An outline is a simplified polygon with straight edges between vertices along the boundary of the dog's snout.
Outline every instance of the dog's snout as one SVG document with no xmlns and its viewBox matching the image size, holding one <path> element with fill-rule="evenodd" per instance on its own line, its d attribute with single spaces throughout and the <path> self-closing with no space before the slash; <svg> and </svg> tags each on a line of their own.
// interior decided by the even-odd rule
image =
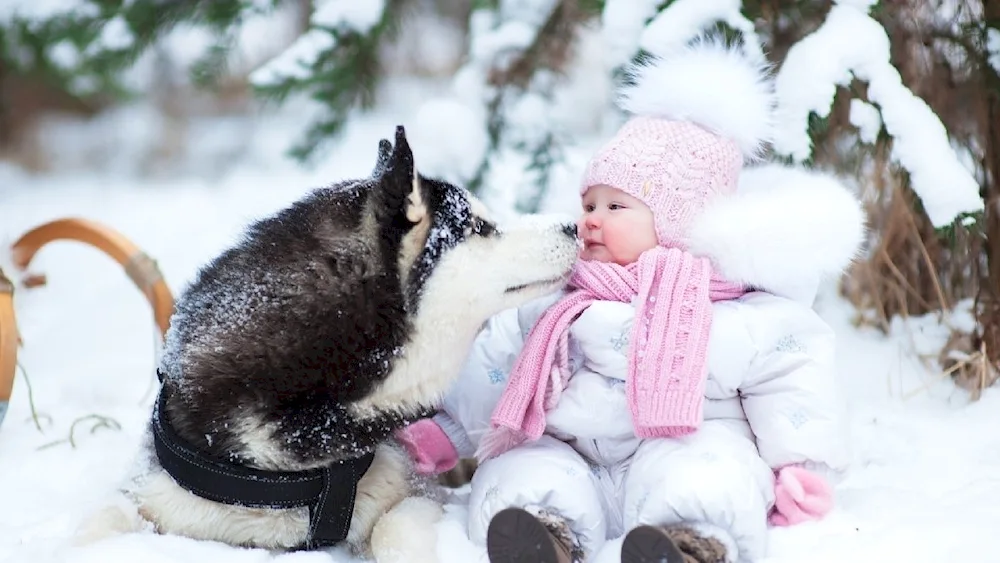
<svg viewBox="0 0 1000 563">
<path fill-rule="evenodd" d="M 566 224 L 562 226 L 562 232 L 570 237 L 576 238 L 578 233 L 577 224 Z"/>
</svg>

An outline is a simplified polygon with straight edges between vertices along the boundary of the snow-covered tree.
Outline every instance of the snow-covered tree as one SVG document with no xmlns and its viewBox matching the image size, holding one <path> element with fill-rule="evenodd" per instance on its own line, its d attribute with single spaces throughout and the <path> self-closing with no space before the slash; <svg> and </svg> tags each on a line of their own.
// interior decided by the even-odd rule
<svg viewBox="0 0 1000 563">
<path fill-rule="evenodd" d="M 970 170 L 961 164 L 943 125 L 929 106 L 905 87 L 890 61 L 890 41 L 880 23 L 868 14 L 874 2 L 863 0 L 836 1 L 818 28 L 791 46 L 782 60 L 771 60 L 779 68 L 776 79 L 780 106 L 775 152 L 798 163 L 811 161 L 815 121 L 827 118 L 838 87 L 847 88 L 854 78 L 867 83 L 868 100 L 852 99 L 851 121 L 860 131 L 862 140 L 872 143 L 881 130 L 893 139 L 893 159 L 909 173 L 913 187 L 936 228 L 950 225 L 957 217 L 983 210 L 979 187 Z M 519 149 L 529 155 L 527 170 L 547 170 L 557 158 L 561 123 L 549 119 L 553 94 L 560 86 L 558 76 L 548 73 L 543 65 L 536 63 L 526 87 L 523 74 L 504 78 L 501 73 L 531 46 L 545 43 L 545 22 L 555 21 L 570 2 L 499 2 L 498 7 L 473 13 L 472 40 L 466 73 L 478 73 L 487 96 L 474 102 L 485 104 L 491 150 L 471 181 L 477 187 L 488 164 L 505 149 Z M 756 33 L 764 16 L 762 5 L 749 2 L 690 0 L 607 0 L 600 15 L 607 65 L 616 80 L 623 65 L 638 57 L 660 55 L 709 31 L 723 29 L 741 40 L 746 48 L 764 56 L 775 49 Z M 539 195 L 518 199 L 518 209 L 535 209 Z M 548 187 L 543 172 L 533 173 L 542 190 Z M 533 40 L 528 37 L 529 28 L 539 31 Z M 534 12 L 521 9 L 524 4 L 532 5 Z M 470 80 L 465 74 L 456 80 Z"/>
<path fill-rule="evenodd" d="M 293 150 L 293 155 L 303 159 L 308 158 L 322 142 L 336 135 L 345 124 L 352 108 L 372 108 L 374 86 L 380 76 L 379 47 L 397 24 L 403 0 L 317 0 L 314 4 L 307 31 L 280 55 L 253 72 L 250 79 L 257 92 L 265 96 L 281 100 L 291 93 L 306 92 L 314 99 L 324 104 L 328 110 L 324 116 L 310 126 L 303 140 Z"/>
<path fill-rule="evenodd" d="M 247 14 L 268 9 L 270 2 L 251 2 L 236 0 L 216 0 L 211 2 L 139 0 L 108 2 L 84 0 L 64 0 L 60 2 L 41 2 L 13 0 L 0 6 L 0 53 L 7 72 L 42 73 L 50 80 L 58 82 L 69 92 L 82 97 L 119 95 L 126 92 L 121 76 L 147 48 L 179 25 L 188 23 L 206 28 L 213 33 L 215 42 L 204 47 L 201 58 L 191 67 L 192 76 L 206 78 L 221 62 L 221 56 L 234 29 Z"/>
<path fill-rule="evenodd" d="M 885 272 L 919 287 L 899 287 L 901 311 L 947 308 L 953 299 L 929 298 L 928 291 L 985 300 L 981 288 L 1000 287 L 1000 221 L 989 202 L 1000 196 L 1000 127 L 1000 17 L 1000 0 L 832 0 L 475 0 L 470 2 L 435 0 L 8 0 L 0 3 L 0 73 L 42 73 L 77 96 L 106 99 L 127 91 L 127 70 L 149 50 L 170 40 L 184 44 L 192 83 L 205 83 L 231 69 L 233 49 L 251 21 L 291 10 L 299 23 L 296 34 L 267 57 L 243 69 L 249 88 L 265 99 L 284 100 L 296 93 L 318 100 L 325 111 L 315 122 L 303 124 L 303 137 L 291 150 L 301 160 L 320 155 L 323 142 L 335 138 L 355 110 L 371 107 L 387 47 L 413 10 L 465 10 L 466 51 L 446 93 L 416 108 L 410 127 L 421 152 L 421 170 L 471 187 L 500 215 L 574 205 L 574 194 L 584 163 L 599 141 L 611 135 L 624 118 L 613 99 L 631 61 L 662 55 L 707 33 L 722 34 L 773 64 L 779 101 L 777 131 L 770 158 L 855 176 L 867 198 L 882 198 L 914 215 L 917 246 L 879 247 Z M 991 297 L 997 318 L 982 325 L 996 326 L 992 358 L 1000 361 L 1000 292 Z M 873 218 L 873 246 L 892 244 L 884 223 L 895 219 Z M 923 268 L 904 275 L 897 267 L 908 253 L 917 252 Z M 872 196 L 869 187 L 890 181 L 897 189 Z M 199 29 L 197 40 L 175 38 Z M 973 114 L 952 109 L 974 106 Z"/>
<path fill-rule="evenodd" d="M 320 102 L 328 111 L 307 129 L 292 153 L 303 160 L 311 156 L 322 142 L 337 135 L 352 108 L 371 108 L 375 83 L 380 77 L 380 46 L 393 32 L 403 0 L 128 0 L 64 0 L 41 2 L 33 0 L 6 0 L 0 3 L 0 75 L 39 75 L 74 96 L 100 105 L 142 93 L 128 73 L 146 53 L 169 44 L 185 63 L 187 76 L 194 85 L 209 86 L 232 70 L 233 52 L 250 22 L 273 16 L 283 9 L 306 13 L 300 36 L 277 57 L 252 71 L 251 86 L 263 99 L 281 101 L 292 93 L 304 94 Z M 268 37 L 253 37 L 242 41 L 267 43 Z M 156 85 L 160 76 L 144 82 Z M 17 110 L 0 107 L 0 112 Z"/>
<path fill-rule="evenodd" d="M 958 216 L 983 209 L 977 183 L 951 147 L 946 130 L 930 107 L 906 88 L 890 61 L 890 38 L 871 12 L 873 0 L 838 0 L 824 15 L 821 1 L 804 1 L 778 4 L 754 0 L 479 0 L 473 2 L 468 24 L 468 50 L 465 63 L 454 78 L 454 97 L 449 105 L 435 99 L 441 112 L 459 111 L 475 122 L 457 126 L 478 128 L 486 139 L 480 155 L 475 149 L 435 171 L 495 195 L 493 199 L 516 211 L 536 211 L 552 185 L 565 183 L 576 130 L 571 123 L 583 112 L 595 115 L 596 133 L 612 131 L 620 117 L 610 96 L 589 107 L 563 108 L 569 89 L 589 86 L 565 79 L 570 67 L 581 66 L 578 38 L 597 29 L 602 47 L 597 64 L 608 80 L 592 87 L 612 91 L 627 63 L 642 56 L 658 56 L 711 30 L 721 30 L 779 66 L 777 81 L 781 115 L 774 151 L 796 162 L 811 162 L 815 124 L 827 116 L 836 93 L 856 79 L 867 83 L 867 99 L 852 99 L 851 121 L 869 143 L 882 131 L 893 139 L 893 160 L 909 173 L 913 187 L 936 228 L 948 225 Z M 247 20 L 295 3 L 305 10 L 303 32 L 284 51 L 249 74 L 253 89 L 266 99 L 284 100 L 291 93 L 305 93 L 323 104 L 328 111 L 308 127 L 292 154 L 304 159 L 341 130 L 352 109 L 372 107 L 374 87 L 380 76 L 380 46 L 393 35 L 405 0 L 200 0 L 64 0 L 49 2 L 11 0 L 0 7 L 0 59 L 6 72 L 42 72 L 77 96 L 105 98 L 126 92 L 122 74 L 152 45 L 179 27 L 204 30 L 188 70 L 195 83 L 209 82 L 226 70 L 237 35 Z M 1000 59 L 1000 32 L 986 25 L 983 34 L 984 50 L 992 60 Z M 511 168 L 521 171 L 516 187 L 507 186 Z M 820 22 L 815 31 L 794 36 L 813 21 Z"/>
</svg>

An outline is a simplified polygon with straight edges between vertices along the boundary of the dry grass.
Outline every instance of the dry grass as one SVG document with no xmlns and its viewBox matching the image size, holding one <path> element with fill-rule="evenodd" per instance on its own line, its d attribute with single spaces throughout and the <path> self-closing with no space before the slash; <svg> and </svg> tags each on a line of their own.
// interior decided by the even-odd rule
<svg viewBox="0 0 1000 563">
<path fill-rule="evenodd" d="M 949 339 L 943 348 L 938 359 L 939 363 L 944 370 L 944 375 L 949 375 L 955 380 L 956 384 L 970 392 L 973 400 L 977 400 L 985 389 L 993 385 L 1000 376 L 995 364 L 991 361 L 987 352 L 986 342 L 979 335 L 957 331 L 953 331 Z"/>
<path fill-rule="evenodd" d="M 951 336 L 935 359 L 944 376 L 950 376 L 975 399 L 998 379 L 996 340 L 1000 332 L 984 321 L 990 311 L 996 313 L 998 308 L 985 302 L 981 284 L 986 283 L 984 238 L 972 230 L 958 225 L 946 237 L 936 232 L 919 205 L 918 198 L 907 185 L 905 174 L 895 170 L 889 161 L 890 142 L 880 142 L 871 153 L 871 170 L 882 171 L 871 178 L 865 198 L 869 221 L 870 242 L 866 259 L 855 264 L 844 277 L 841 292 L 857 309 L 856 325 L 875 327 L 888 333 L 891 318 L 938 313 L 942 322 L 947 322 L 942 312 L 951 310 L 962 299 L 973 299 L 978 328 L 972 333 L 953 327 Z"/>
<path fill-rule="evenodd" d="M 952 284 L 945 280 L 961 278 L 942 271 L 942 262 L 948 268 L 948 262 L 942 260 L 948 252 L 937 238 L 928 220 L 916 208 L 916 196 L 904 185 L 901 174 L 879 174 L 875 176 L 865 199 L 869 218 L 870 239 L 867 260 L 856 262 L 849 271 L 842 287 L 843 294 L 856 306 L 861 314 L 859 324 L 873 325 L 884 331 L 889 329 L 889 320 L 896 316 L 918 315 L 949 308 L 960 298 L 970 296 L 973 289 L 969 284 Z M 874 156 L 874 170 L 889 170 L 887 146 L 877 147 Z"/>
</svg>

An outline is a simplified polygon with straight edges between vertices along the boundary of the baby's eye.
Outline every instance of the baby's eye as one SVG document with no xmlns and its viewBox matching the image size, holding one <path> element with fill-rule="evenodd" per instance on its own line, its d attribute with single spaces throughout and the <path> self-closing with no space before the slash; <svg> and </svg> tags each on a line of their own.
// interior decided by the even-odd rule
<svg viewBox="0 0 1000 563">
<path fill-rule="evenodd" d="M 613 203 L 608 205 L 609 209 L 614 210 L 623 209 L 626 207 L 622 205 L 617 203 Z"/>
<path fill-rule="evenodd" d="M 595 208 L 596 207 L 592 204 L 586 204 L 588 205 L 584 205 L 584 211 L 589 212 L 593 212 Z"/>
</svg>

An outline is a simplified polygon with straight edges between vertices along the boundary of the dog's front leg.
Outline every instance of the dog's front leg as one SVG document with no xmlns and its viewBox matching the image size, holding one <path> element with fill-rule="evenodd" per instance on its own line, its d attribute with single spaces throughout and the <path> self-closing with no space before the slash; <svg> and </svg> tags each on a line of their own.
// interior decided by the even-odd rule
<svg viewBox="0 0 1000 563">
<path fill-rule="evenodd" d="M 138 532 L 144 529 L 152 529 L 152 525 L 142 518 L 135 503 L 120 492 L 116 492 L 109 497 L 109 501 L 94 512 L 88 515 L 79 525 L 72 536 L 71 543 L 75 546 L 85 546 L 113 536 L 121 534 Z"/>
<path fill-rule="evenodd" d="M 409 563 L 433 563 L 437 561 L 436 550 L 436 531 L 434 527 L 443 512 L 440 504 L 430 499 L 415 497 L 412 485 L 414 476 L 412 462 L 403 449 L 392 441 L 378 445 L 371 467 L 359 481 L 348 542 L 356 553 L 380 563 L 402 562 Z"/>
<path fill-rule="evenodd" d="M 377 522 L 372 532 L 371 543 L 373 556 L 377 563 L 437 563 L 437 534 L 436 525 L 444 514 L 440 504 L 430 499 L 421 497 L 408 497 L 395 506 Z"/>
</svg>

